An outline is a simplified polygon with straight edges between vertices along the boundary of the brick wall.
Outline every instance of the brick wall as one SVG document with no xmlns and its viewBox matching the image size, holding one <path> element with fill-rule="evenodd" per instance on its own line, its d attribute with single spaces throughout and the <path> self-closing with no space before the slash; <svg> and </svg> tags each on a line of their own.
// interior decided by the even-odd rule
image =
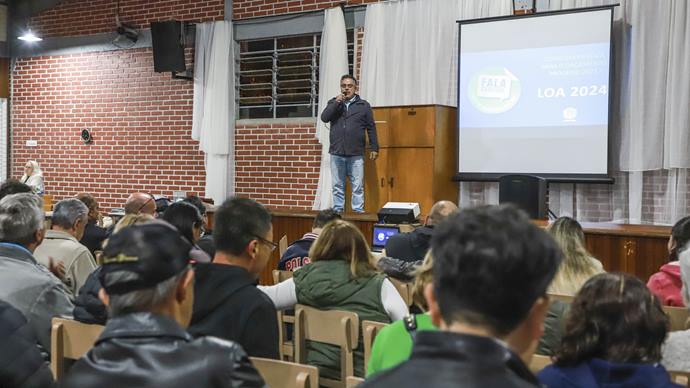
<svg viewBox="0 0 690 388">
<path fill-rule="evenodd" d="M 311 11 L 328 8 L 342 4 L 348 6 L 359 5 L 378 2 L 383 0 L 233 0 L 233 19 L 245 19 L 249 18 L 267 16 Z"/>
<path fill-rule="evenodd" d="M 152 54 L 150 49 L 131 50 L 61 56 L 19 59 L 12 75 L 13 90 L 11 116 L 13 131 L 12 177 L 20 177 L 25 160 L 37 160 L 44 171 L 46 192 L 58 199 L 83 191 L 94 193 L 105 209 L 121 206 L 127 195 L 133 191 L 146 191 L 155 194 L 172 195 L 173 189 L 203 194 L 204 182 L 203 155 L 197 149 L 198 143 L 190 139 L 193 91 L 191 82 L 171 79 L 170 74 L 158 74 L 153 72 Z M 84 145 L 78 137 L 83 128 L 93 129 L 94 144 Z M 37 140 L 38 147 L 26 147 L 26 140 Z"/>
<path fill-rule="evenodd" d="M 31 19 L 31 27 L 44 37 L 75 36 L 111 32 L 115 31 L 116 0 L 65 0 L 55 7 L 45 11 Z M 224 16 L 224 0 L 120 0 L 120 20 L 141 29 L 148 28 L 151 21 L 161 21 L 174 19 L 200 22 L 201 21 L 222 20 Z"/>
</svg>

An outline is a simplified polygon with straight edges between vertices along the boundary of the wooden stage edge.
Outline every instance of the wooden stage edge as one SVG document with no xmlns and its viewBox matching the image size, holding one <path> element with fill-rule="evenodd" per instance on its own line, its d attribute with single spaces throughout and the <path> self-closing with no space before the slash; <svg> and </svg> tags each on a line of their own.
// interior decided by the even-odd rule
<svg viewBox="0 0 690 388">
<path fill-rule="evenodd" d="M 667 262 L 667 242 L 672 227 L 666 226 L 622 224 L 611 223 L 581 223 L 585 232 L 587 248 L 592 255 L 601 261 L 607 271 L 615 271 L 626 272 L 637 276 L 646 282 L 650 275 L 656 272 L 660 266 Z M 305 233 L 310 231 L 314 216 L 318 212 L 299 209 L 269 209 L 273 216 L 273 227 L 274 241 L 278 241 L 283 235 L 287 236 L 288 242 L 292 242 L 300 238 Z M 349 213 L 345 212 L 342 218 L 357 225 L 367 239 L 371 237 L 374 225 L 377 221 L 377 215 L 373 213 Z M 280 254 L 275 250 L 266 268 L 260 275 L 260 284 L 273 284 L 271 270 L 276 269 Z M 547 224 L 546 220 L 536 220 L 535 223 L 544 228 Z"/>
</svg>

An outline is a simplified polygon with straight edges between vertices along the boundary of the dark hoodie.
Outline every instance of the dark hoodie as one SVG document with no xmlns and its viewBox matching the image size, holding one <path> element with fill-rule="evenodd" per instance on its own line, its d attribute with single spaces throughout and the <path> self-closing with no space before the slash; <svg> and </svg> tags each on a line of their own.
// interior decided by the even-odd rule
<svg viewBox="0 0 690 388">
<path fill-rule="evenodd" d="M 229 265 L 198 263 L 195 268 L 194 308 L 191 323 L 187 331 L 194 336 L 214 336 L 239 343 L 249 356 L 279 359 L 278 342 L 278 330 L 276 310 L 271 300 L 256 287 L 256 279 L 247 271 L 241 267 Z"/>
<path fill-rule="evenodd" d="M 573 367 L 560 367 L 551 365 L 542 370 L 538 375 L 539 380 L 548 388 L 573 387 L 628 388 L 662 388 L 681 387 L 671 381 L 668 373 L 664 367 L 658 364 L 637 364 L 613 363 L 599 359 L 593 359 Z"/>
<path fill-rule="evenodd" d="M 657 296 L 662 304 L 667 306 L 684 307 L 681 291 L 682 283 L 680 271 L 680 266 L 676 260 L 675 262 L 668 263 L 662 266 L 659 271 L 651 276 L 647 284 L 647 286 L 653 294 Z"/>
</svg>

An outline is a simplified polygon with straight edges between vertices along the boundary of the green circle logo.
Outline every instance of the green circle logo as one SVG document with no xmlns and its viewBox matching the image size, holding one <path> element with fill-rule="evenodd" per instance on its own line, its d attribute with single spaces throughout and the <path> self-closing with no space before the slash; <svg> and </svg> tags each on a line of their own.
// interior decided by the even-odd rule
<svg viewBox="0 0 690 388">
<path fill-rule="evenodd" d="M 469 100 L 476 109 L 484 113 L 493 114 L 502 113 L 507 111 L 514 107 L 519 100 L 521 93 L 521 84 L 518 78 L 510 72 L 507 68 L 501 67 L 487 67 L 473 75 L 470 81 L 468 89 Z"/>
</svg>

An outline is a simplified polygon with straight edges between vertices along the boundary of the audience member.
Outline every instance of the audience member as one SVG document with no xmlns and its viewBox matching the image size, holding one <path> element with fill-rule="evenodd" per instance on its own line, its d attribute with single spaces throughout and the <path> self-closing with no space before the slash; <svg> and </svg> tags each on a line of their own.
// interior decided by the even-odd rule
<svg viewBox="0 0 690 388">
<path fill-rule="evenodd" d="M 390 237 L 386 243 L 385 248 L 381 255 L 401 260 L 413 262 L 423 260 L 424 257 L 430 246 L 431 237 L 435 226 L 451 214 L 457 210 L 457 206 L 452 202 L 443 200 L 438 202 L 433 205 L 424 225 L 408 233 L 401 233 Z"/>
<path fill-rule="evenodd" d="M 33 193 L 40 195 L 44 195 L 44 184 L 43 175 L 38 163 L 38 162 L 31 160 L 26 163 L 25 168 L 24 174 L 19 181 L 31 187 Z"/>
<path fill-rule="evenodd" d="M 84 284 L 89 274 L 96 269 L 95 259 L 86 247 L 79 242 L 84 232 L 88 217 L 88 209 L 84 203 L 74 197 L 57 202 L 53 212 L 51 230 L 47 231 L 41 244 L 36 248 L 34 255 L 38 262 L 49 268 L 51 260 L 63 262 L 65 267 L 65 274 L 64 281 L 74 296 Z"/>
<path fill-rule="evenodd" d="M 93 348 L 72 367 L 64 382 L 64 387 L 99 388 L 106 386 L 119 387 L 216 387 L 263 386 L 263 381 L 240 346 L 234 343 L 216 338 L 193 338 L 183 329 L 189 324 L 194 297 L 193 288 L 194 272 L 189 263 L 190 244 L 167 225 L 150 224 L 129 227 L 111 236 L 104 250 L 100 279 L 103 286 L 99 296 L 108 307 L 111 318 Z"/>
<path fill-rule="evenodd" d="M 124 209 L 126 214 L 148 214 L 152 216 L 156 216 L 156 208 L 157 208 L 154 196 L 150 194 L 142 193 L 138 192 L 130 195 L 126 200 Z"/>
<path fill-rule="evenodd" d="M 33 330 L 22 313 L 8 303 L 0 301 L 0 342 L 2 346 L 0 350 L 0 385 L 4 388 L 35 388 L 52 387 L 53 377 L 48 364 L 39 350 L 36 337 Z"/>
<path fill-rule="evenodd" d="M 41 244 L 44 236 L 44 216 L 42 200 L 36 195 L 28 193 L 22 193 L 5 196 L 0 202 L 0 299 L 9 303 L 22 312 L 33 329 L 41 346 L 47 350 L 50 349 L 51 318 L 56 317 L 71 317 L 73 309 L 72 295 L 62 282 L 36 261 L 33 255 L 34 250 Z"/>
<path fill-rule="evenodd" d="M 431 244 L 434 257 L 433 270 L 433 284 L 426 286 L 425 295 L 432 322 L 440 331 L 420 331 L 416 335 L 410 359 L 394 368 L 380 373 L 365 382 L 361 387 L 444 387 L 448 386 L 477 387 L 538 387 L 538 381 L 524 363 L 530 360 L 542 331 L 543 318 L 549 303 L 545 293 L 558 268 L 562 256 L 555 242 L 547 233 L 531 223 L 525 213 L 511 206 L 494 206 L 462 210 L 437 226 Z"/>
<path fill-rule="evenodd" d="M 197 280 L 195 286 L 196 301 L 189 331 L 194 335 L 211 335 L 238 342 L 250 356 L 278 359 L 278 325 L 275 307 L 269 298 L 256 288 L 258 275 L 265 268 L 271 253 L 278 245 L 272 242 L 273 234 L 270 213 L 260 204 L 248 198 L 233 197 L 225 201 L 216 212 L 214 232 L 214 239 L 217 251 L 212 263 L 199 263 L 196 267 Z"/>
<path fill-rule="evenodd" d="M 84 285 L 80 290 L 75 300 L 74 315 L 74 319 L 83 323 L 105 325 L 108 317 L 105 305 L 101 301 L 99 297 L 99 293 L 102 287 L 99 279 L 100 273 L 102 267 L 99 267 L 89 275 Z M 154 221 L 154 217 L 148 214 L 130 214 L 124 216 L 115 226 L 113 230 L 114 235 L 129 226 L 148 223 Z M 103 245 L 108 244 L 106 239 Z"/>
<path fill-rule="evenodd" d="M 376 267 L 388 276 L 404 282 L 409 282 L 413 281 L 416 275 L 416 272 L 423 263 L 423 261 L 408 261 L 382 256 L 375 256 L 374 259 Z"/>
<path fill-rule="evenodd" d="M 675 223 L 672 228 L 667 247 L 668 251 L 668 263 L 663 265 L 658 272 L 652 275 L 649 279 L 647 285 L 651 292 L 658 297 L 663 305 L 681 307 L 685 306 L 681 294 L 681 288 L 682 284 L 678 259 L 678 254 L 686 245 L 690 239 L 690 216 L 686 216 Z"/>
<path fill-rule="evenodd" d="M 381 274 L 377 273 L 376 268 L 371 264 L 372 259 L 367 242 L 360 230 L 354 224 L 341 220 L 334 220 L 327 224 L 310 249 L 309 256 L 312 262 L 294 273 L 294 277 L 276 285 L 262 288 L 271 298 L 278 309 L 292 308 L 298 303 L 324 310 L 341 310 L 355 312 L 361 321 L 368 320 L 387 323 L 401 319 L 408 315 L 407 306 L 393 284 Z M 330 378 L 340 378 L 340 352 L 338 348 L 327 344 L 312 343 L 307 352 L 307 363 L 319 367 L 320 375 Z M 355 375 L 364 376 L 362 345 L 355 349 Z"/>
<path fill-rule="evenodd" d="M 650 292 L 643 282 L 631 275 L 619 273 L 604 273 L 592 277 L 584 284 L 572 303 L 561 344 L 553 358 L 554 362 L 539 373 L 539 380 L 549 388 L 570 387 L 679 387 L 672 383 L 665 368 L 659 364 L 661 357 L 661 348 L 668 331 L 668 319 L 664 313 L 658 300 Z"/>
<path fill-rule="evenodd" d="M 24 193 L 32 193 L 32 188 L 25 184 L 18 181 L 14 179 L 8 179 L 0 185 L 0 200 L 6 196 L 11 194 Z"/>
<path fill-rule="evenodd" d="M 207 263 L 211 262 L 211 257 L 196 245 L 204 231 L 204 219 L 196 207 L 189 203 L 185 202 L 171 203 L 161 217 L 165 221 L 176 227 L 180 234 L 194 245 L 190 253 L 192 259 L 197 262 L 203 263 Z"/>
<path fill-rule="evenodd" d="M 675 331 L 670 332 L 666 340 L 662 349 L 662 359 L 661 363 L 669 370 L 690 372 L 690 329 Z M 681 293 L 686 306 L 690 306 L 690 250 L 687 249 L 678 255 L 680 264 L 682 284 Z"/>
<path fill-rule="evenodd" d="M 575 295 L 582 285 L 591 277 L 597 274 L 604 272 L 601 262 L 590 255 L 584 245 L 585 237 L 584 232 L 580 224 L 575 220 L 569 217 L 560 217 L 549 226 L 547 230 L 555 240 L 563 252 L 563 260 L 554 279 L 549 287 L 548 292 L 552 294 L 569 295 Z"/>
<path fill-rule="evenodd" d="M 206 206 L 201 199 L 201 198 L 195 195 L 191 195 L 182 200 L 195 206 L 199 211 L 203 218 L 204 222 L 204 226 L 205 230 L 201 237 L 197 242 L 197 245 L 212 258 L 215 256 L 215 245 L 213 241 L 212 231 L 209 227 L 210 223 L 208 218 Z"/>
<path fill-rule="evenodd" d="M 438 330 L 431 321 L 429 314 L 422 314 L 408 315 L 403 320 L 397 321 L 383 328 L 377 335 L 372 348 L 367 368 L 367 377 L 384 370 L 392 368 L 408 359 L 411 353 L 414 338 L 418 332 L 426 330 Z M 433 262 L 431 251 L 428 251 L 422 265 L 417 269 L 413 289 L 413 302 L 422 311 L 426 312 L 428 308 L 424 295 L 424 289 L 427 284 L 432 284 L 433 278 L 432 270 Z"/>
<path fill-rule="evenodd" d="M 313 222 L 311 232 L 304 234 L 301 239 L 294 242 L 289 246 L 280 259 L 278 266 L 278 270 L 294 271 L 305 265 L 310 263 L 309 255 L 309 251 L 313 243 L 317 238 L 326 224 L 331 221 L 337 219 L 341 219 L 341 215 L 332 209 L 326 209 L 318 212 Z"/>
<path fill-rule="evenodd" d="M 103 241 L 107 238 L 107 233 L 106 229 L 99 226 L 100 214 L 99 205 L 95 198 L 90 194 L 87 193 L 77 194 L 76 198 L 85 204 L 88 209 L 88 218 L 84 233 L 80 241 L 80 243 L 87 247 L 93 256 L 95 257 L 97 250 L 101 250 Z"/>
</svg>

